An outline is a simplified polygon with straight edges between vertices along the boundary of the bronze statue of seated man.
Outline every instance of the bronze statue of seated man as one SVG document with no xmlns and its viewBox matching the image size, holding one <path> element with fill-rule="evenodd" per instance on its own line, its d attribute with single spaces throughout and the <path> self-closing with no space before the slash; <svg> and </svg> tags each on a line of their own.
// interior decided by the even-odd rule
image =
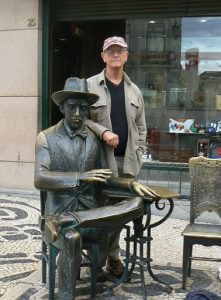
<svg viewBox="0 0 221 300">
<path fill-rule="evenodd" d="M 125 178 L 113 177 L 110 169 L 106 167 L 102 144 L 86 123 L 89 113 L 89 106 L 98 100 L 98 95 L 87 92 L 86 79 L 70 78 L 66 80 L 64 90 L 52 93 L 52 99 L 59 107 L 64 117 L 59 123 L 39 133 L 36 143 L 35 178 L 35 187 L 47 191 L 47 198 L 45 208 L 45 235 L 48 242 L 53 243 L 60 249 L 58 265 L 58 276 L 60 296 L 62 300 L 73 300 L 75 296 L 75 286 L 81 261 L 81 244 L 82 238 L 98 238 L 143 214 L 143 204 L 140 197 L 129 198 L 113 205 L 105 205 L 106 199 L 102 193 L 104 189 L 109 191 L 111 196 L 111 190 L 119 191 L 119 195 L 124 195 L 125 191 L 141 197 L 146 195 L 152 198 L 158 197 L 152 190 L 134 180 Z"/>
</svg>

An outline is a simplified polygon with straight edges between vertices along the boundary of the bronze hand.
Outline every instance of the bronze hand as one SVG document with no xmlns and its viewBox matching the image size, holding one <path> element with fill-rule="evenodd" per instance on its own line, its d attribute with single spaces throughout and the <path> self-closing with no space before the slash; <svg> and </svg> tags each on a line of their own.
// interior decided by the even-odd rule
<svg viewBox="0 0 221 300">
<path fill-rule="evenodd" d="M 112 173 L 113 172 L 109 169 L 95 169 L 93 170 L 92 170 L 85 172 L 81 174 L 80 175 L 79 179 L 81 180 L 79 181 L 92 182 L 104 182 L 108 179 L 109 179 Z"/>
<path fill-rule="evenodd" d="M 157 199 L 155 198 L 160 198 L 160 194 L 159 196 L 155 191 L 140 183 L 136 181 L 133 181 L 132 184 L 132 186 L 134 190 L 138 195 L 142 197 L 146 196 L 150 196 L 152 198 Z"/>
</svg>

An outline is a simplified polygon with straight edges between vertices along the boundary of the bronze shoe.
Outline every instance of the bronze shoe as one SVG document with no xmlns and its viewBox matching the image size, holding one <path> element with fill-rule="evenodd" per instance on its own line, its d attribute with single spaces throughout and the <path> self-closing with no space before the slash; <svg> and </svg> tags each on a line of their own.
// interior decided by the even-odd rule
<svg viewBox="0 0 221 300">
<path fill-rule="evenodd" d="M 58 236 L 62 226 L 69 225 L 74 225 L 78 224 L 78 222 L 74 215 L 74 214 L 67 213 L 66 215 L 65 213 L 57 216 L 46 216 L 45 220 L 44 231 L 44 235 L 46 242 L 50 243 L 55 242 L 58 238 Z"/>
<path fill-rule="evenodd" d="M 120 259 L 115 260 L 109 259 L 107 264 L 106 269 L 108 271 L 114 275 L 116 277 L 121 277 L 123 274 L 124 270 L 124 266 Z"/>
<path fill-rule="evenodd" d="M 45 239 L 47 243 L 50 243 L 55 242 L 58 238 L 58 234 L 60 230 L 59 222 L 57 221 L 57 217 L 55 216 L 47 216 L 46 220 L 45 218 L 44 235 Z"/>
</svg>

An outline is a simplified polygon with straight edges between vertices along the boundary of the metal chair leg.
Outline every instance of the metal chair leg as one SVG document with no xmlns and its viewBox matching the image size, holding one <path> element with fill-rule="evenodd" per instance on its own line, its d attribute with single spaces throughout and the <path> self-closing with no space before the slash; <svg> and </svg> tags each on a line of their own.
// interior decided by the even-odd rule
<svg viewBox="0 0 221 300">
<path fill-rule="evenodd" d="M 42 241 L 42 249 L 41 254 L 42 270 L 41 268 L 42 274 L 41 272 L 42 278 L 41 276 L 42 280 L 42 283 L 45 284 L 46 284 L 47 268 L 47 247 L 46 243 Z"/>
<path fill-rule="evenodd" d="M 49 245 L 49 257 L 48 261 L 49 273 L 49 300 L 54 300 L 55 285 L 55 281 L 56 265 L 56 258 L 58 253 L 58 249 L 51 245 Z"/>
<path fill-rule="evenodd" d="M 94 298 L 96 294 L 97 277 L 98 263 L 98 244 L 92 244 L 91 260 L 90 277 L 90 282 L 91 288 L 90 286 L 91 292 L 91 297 Z"/>
<path fill-rule="evenodd" d="M 184 289 L 186 289 L 186 283 L 188 271 L 189 257 L 190 250 L 190 246 L 187 242 L 184 236 L 183 254 L 183 270 L 182 287 Z"/>
<path fill-rule="evenodd" d="M 188 271 L 187 276 L 190 277 L 191 276 L 191 272 L 192 260 L 189 258 L 192 257 L 193 246 L 192 243 L 189 247 L 189 252 L 188 267 Z"/>
</svg>

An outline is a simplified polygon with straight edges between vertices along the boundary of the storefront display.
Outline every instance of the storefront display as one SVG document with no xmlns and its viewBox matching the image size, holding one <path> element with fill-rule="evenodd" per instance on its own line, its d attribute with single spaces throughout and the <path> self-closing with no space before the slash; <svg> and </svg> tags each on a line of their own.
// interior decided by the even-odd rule
<svg viewBox="0 0 221 300">
<path fill-rule="evenodd" d="M 220 124 L 220 114 L 221 68 L 221 21 L 221 17 L 198 17 L 165 18 L 151 18 L 131 20 L 127 20 L 127 36 L 130 41 L 130 50 L 132 54 L 126 67 L 127 72 L 142 90 L 146 108 L 146 119 L 149 130 L 149 150 L 154 161 L 167 162 L 187 162 L 191 156 L 203 155 L 210 157 L 218 157 L 217 147 L 210 149 L 210 143 L 219 140 Z M 208 140 L 208 143 L 199 143 L 200 140 Z"/>
</svg>

